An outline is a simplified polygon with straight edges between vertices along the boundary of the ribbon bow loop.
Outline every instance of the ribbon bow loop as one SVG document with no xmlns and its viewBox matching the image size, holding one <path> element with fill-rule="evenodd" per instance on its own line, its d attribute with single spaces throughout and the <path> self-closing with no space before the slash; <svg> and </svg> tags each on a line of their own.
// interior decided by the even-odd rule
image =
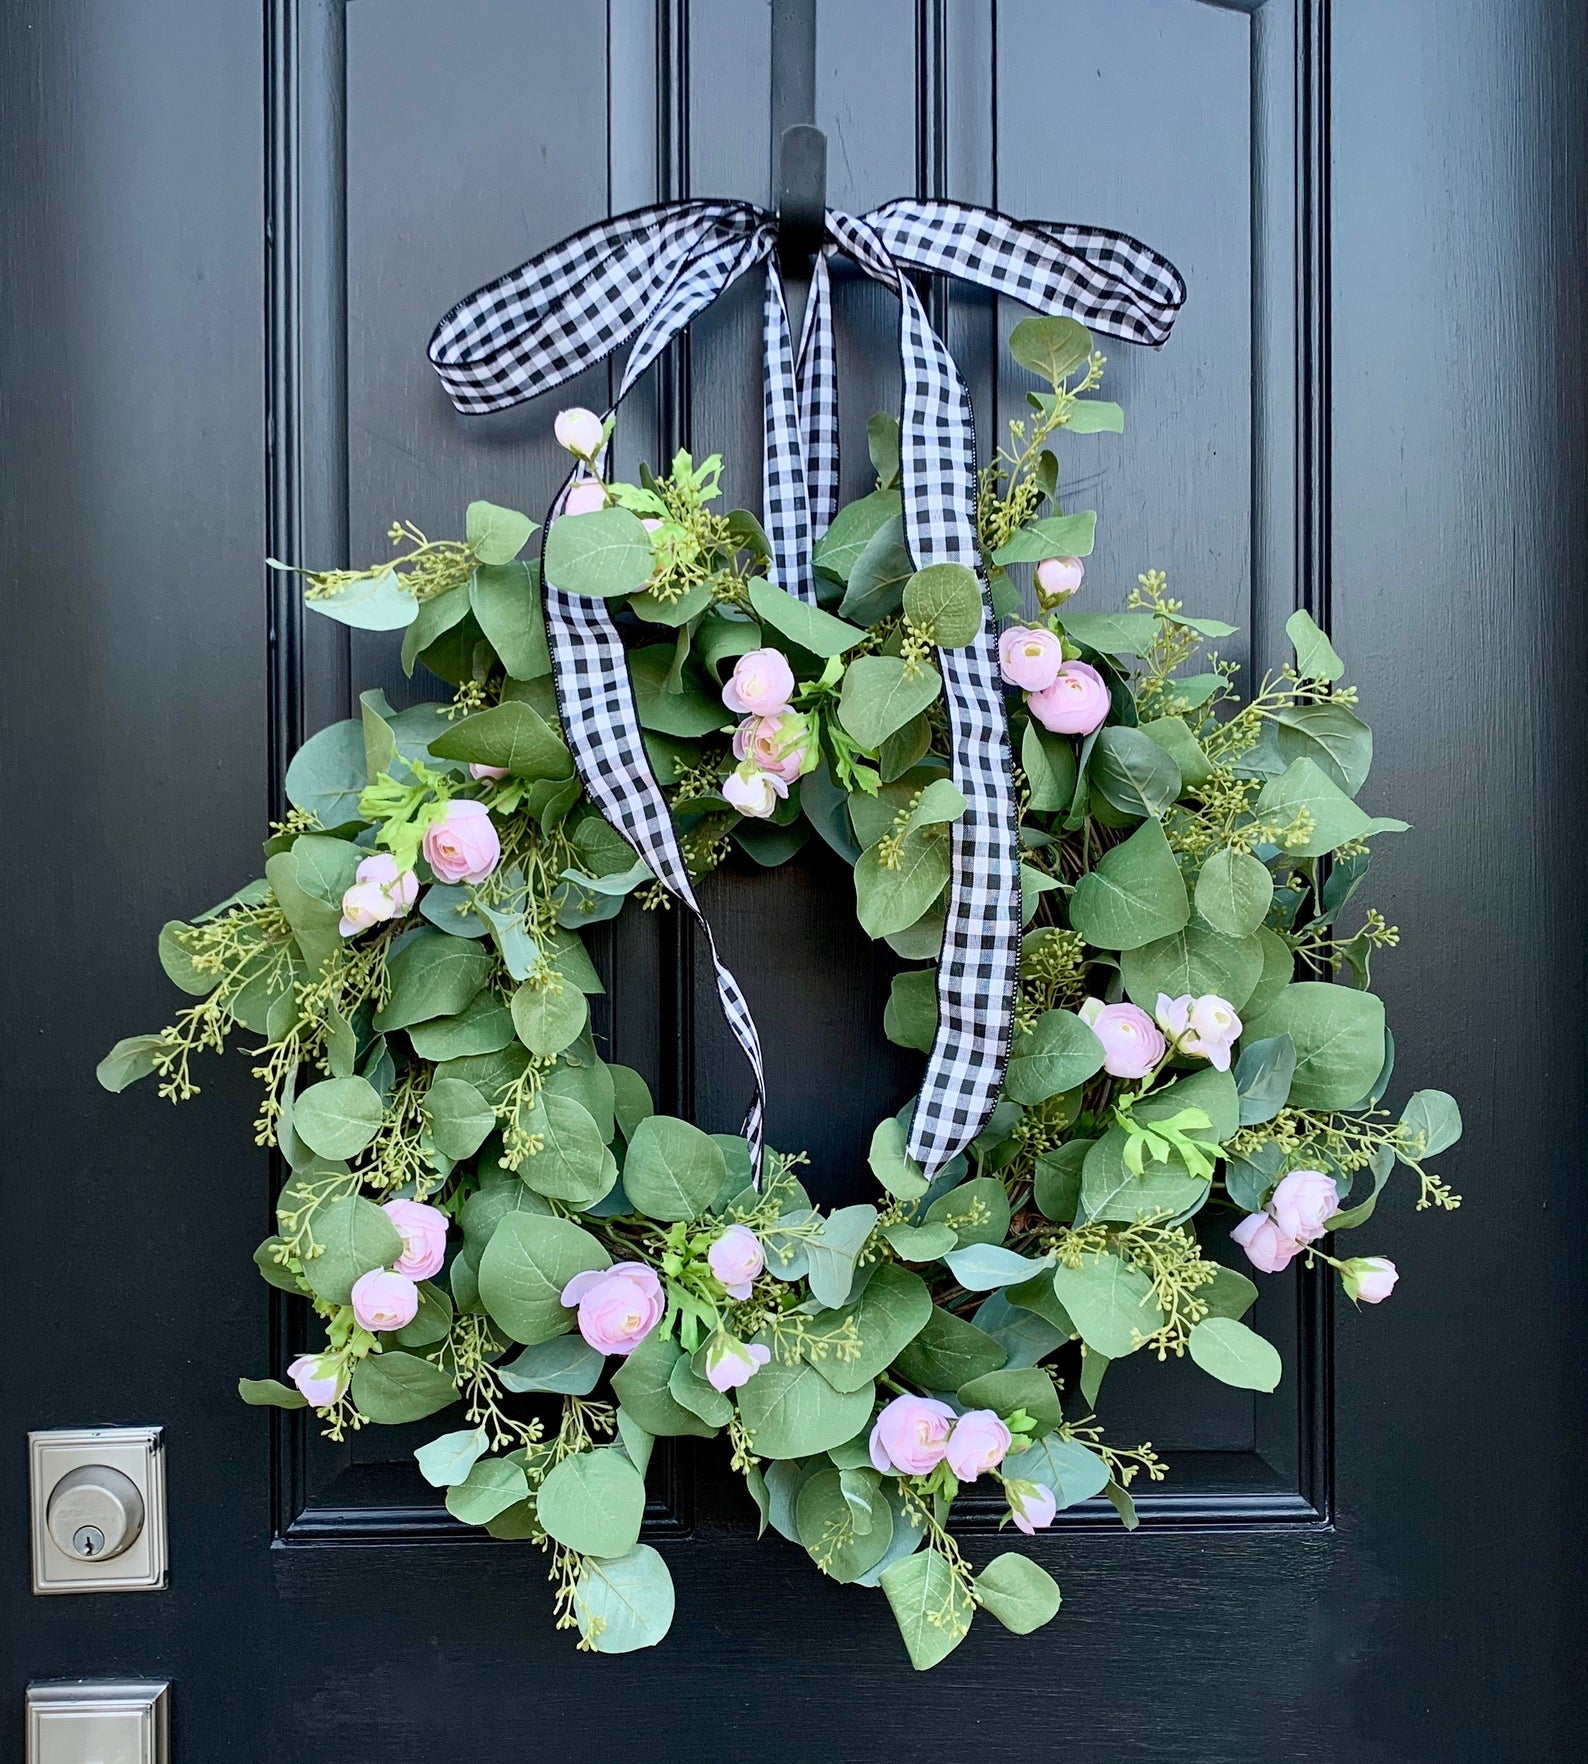
<svg viewBox="0 0 1588 1764">
<path fill-rule="evenodd" d="M 1022 924 L 1017 813 L 993 613 L 975 532 L 976 456 L 970 397 L 946 347 L 933 330 L 909 272 L 951 273 L 1051 313 L 1070 313 L 1104 334 L 1155 347 L 1165 342 L 1186 292 L 1175 266 L 1127 235 L 1096 228 L 1021 221 L 963 203 L 898 200 L 858 217 L 828 210 L 798 348 L 794 346 L 775 254 L 776 217 L 741 201 L 693 201 L 649 207 L 590 226 L 461 301 L 435 328 L 428 355 L 457 409 L 470 414 L 500 409 L 550 390 L 632 342 L 613 408 L 672 338 L 754 264 L 766 263 L 763 513 L 776 580 L 791 593 L 814 604 L 811 550 L 835 514 L 838 484 L 838 411 L 828 255 L 839 249 L 899 298 L 903 390 L 901 464 L 906 540 L 916 566 L 955 561 L 975 570 L 983 584 L 983 628 L 969 646 L 939 651 L 954 778 L 967 807 L 951 831 L 952 864 L 937 982 L 938 1028 L 912 1119 L 908 1151 L 932 1176 L 980 1134 L 1001 1090 L 1012 1032 Z M 754 1090 L 744 1126 L 758 1183 L 762 1167 L 765 1085 L 758 1035 L 740 986 L 721 960 L 695 893 L 666 802 L 646 756 L 622 641 L 603 602 L 569 594 L 542 574 L 547 633 L 563 730 L 587 794 L 698 922 L 713 964 L 721 1009 L 750 1066 Z M 546 525 L 562 513 L 565 485 Z"/>
</svg>

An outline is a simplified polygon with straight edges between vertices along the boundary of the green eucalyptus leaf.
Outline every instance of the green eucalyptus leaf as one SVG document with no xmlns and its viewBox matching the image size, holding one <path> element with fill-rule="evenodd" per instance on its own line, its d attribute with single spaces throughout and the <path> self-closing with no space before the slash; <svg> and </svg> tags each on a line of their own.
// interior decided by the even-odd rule
<svg viewBox="0 0 1588 1764">
<path fill-rule="evenodd" d="M 469 503 L 466 512 L 466 539 L 476 558 L 484 565 L 504 566 L 516 558 L 537 528 L 537 523 L 517 511 L 480 500 Z"/>
<path fill-rule="evenodd" d="M 1101 1070 L 1106 1050 L 1089 1026 L 1068 1010 L 1055 1009 L 1044 1012 L 1030 1030 L 1016 1037 L 1008 1063 L 1003 1094 L 1016 1102 L 1030 1107 L 1078 1086 Z"/>
<path fill-rule="evenodd" d="M 636 1208 L 652 1219 L 689 1222 L 705 1213 L 721 1188 L 727 1173 L 724 1152 L 709 1135 L 689 1123 L 669 1116 L 652 1115 L 638 1123 L 630 1139 L 623 1169 L 623 1187 Z"/>
<path fill-rule="evenodd" d="M 863 630 L 797 598 L 780 587 L 761 579 L 752 579 L 747 588 L 752 609 L 759 619 L 805 650 L 824 658 L 841 655 L 861 640 L 865 634 Z"/>
<path fill-rule="evenodd" d="M 293 1100 L 292 1116 L 294 1132 L 319 1156 L 331 1159 L 344 1159 L 354 1156 L 368 1145 L 378 1131 L 384 1111 L 379 1093 L 362 1077 L 328 1079 L 310 1086 Z"/>
<path fill-rule="evenodd" d="M 945 563 L 930 565 L 914 573 L 904 589 L 903 606 L 911 625 L 921 632 L 930 631 L 938 647 L 955 649 L 971 643 L 981 631 L 984 611 L 981 585 L 973 571 L 963 564 Z"/>
<path fill-rule="evenodd" d="M 1197 880 L 1194 899 L 1198 914 L 1216 931 L 1230 938 L 1243 938 L 1257 931 L 1266 918 L 1273 896 L 1273 879 L 1267 867 L 1248 853 L 1232 847 L 1219 850 L 1206 859 Z"/>
<path fill-rule="evenodd" d="M 532 1346 L 570 1329 L 575 1313 L 562 1305 L 561 1292 L 577 1273 L 610 1266 L 610 1256 L 595 1237 L 567 1219 L 516 1211 L 499 1220 L 478 1262 L 480 1298 L 492 1319 L 511 1340 Z"/>
<path fill-rule="evenodd" d="M 537 1511 L 542 1528 L 559 1543 L 581 1555 L 611 1559 L 624 1556 L 637 1544 L 645 1505 L 644 1478 L 625 1455 L 606 1447 L 567 1456 L 547 1474 L 537 1494 Z"/>
<path fill-rule="evenodd" d="M 1022 1635 L 1031 1633 L 1051 1620 L 1061 1607 L 1061 1594 L 1058 1585 L 1045 1569 L 1021 1554 L 1012 1551 L 1002 1553 L 993 1559 L 975 1580 L 979 1603 L 1012 1633 Z"/>
<path fill-rule="evenodd" d="M 1188 1340 L 1191 1359 L 1203 1370 L 1224 1383 L 1242 1388 L 1268 1392 L 1277 1387 L 1282 1371 L 1280 1356 L 1270 1343 L 1243 1324 L 1229 1317 L 1209 1317 L 1193 1326 Z"/>
<path fill-rule="evenodd" d="M 1258 1041 L 1288 1034 L 1296 1050 L 1296 1065 L 1288 1096 L 1290 1107 L 1317 1110 L 1349 1109 L 1368 1093 L 1386 1058 L 1384 1006 L 1374 995 L 1325 982 L 1297 982 L 1286 987 L 1262 1014 L 1245 1022 L 1244 1040 Z"/>
<path fill-rule="evenodd" d="M 739 1415 L 749 1433 L 753 1452 L 770 1459 L 802 1458 L 823 1452 L 848 1441 L 870 1422 L 876 1388 L 869 1379 L 857 1391 L 839 1392 L 814 1368 L 803 1361 L 790 1365 L 775 1359 L 763 1366 L 738 1392 Z"/>
<path fill-rule="evenodd" d="M 427 1418 L 458 1399 L 458 1392 L 451 1376 L 430 1361 L 389 1349 L 359 1361 L 352 1374 L 351 1393 L 355 1406 L 365 1418 L 380 1425 L 398 1425 Z"/>
<path fill-rule="evenodd" d="M 1094 870 L 1079 879 L 1070 902 L 1071 926 L 1097 948 L 1126 951 L 1136 949 L 1179 931 L 1190 919 L 1190 902 L 1178 864 L 1159 823 L 1150 819 L 1124 842 L 1105 853 Z"/>
<path fill-rule="evenodd" d="M 642 589 L 655 567 L 649 535 L 638 517 L 626 509 L 611 507 L 577 515 L 564 515 L 553 522 L 544 545 L 544 568 L 548 583 L 569 594 L 605 599 L 616 598 Z"/>
<path fill-rule="evenodd" d="M 840 693 L 839 720 L 848 734 L 865 750 L 874 753 L 891 734 L 903 727 L 938 698 L 942 683 L 937 669 L 919 662 L 911 670 L 899 656 L 865 655 L 848 664 Z"/>
<path fill-rule="evenodd" d="M 581 1565 L 572 1606 L 582 1636 L 595 1651 L 610 1654 L 629 1652 L 661 1642 L 671 1625 L 676 1597 L 664 1559 L 650 1545 L 640 1544 L 618 1559 L 587 1558 Z"/>
<path fill-rule="evenodd" d="M 948 1656 L 967 1635 L 972 1614 L 944 1557 L 933 1549 L 909 1556 L 883 1571 L 880 1583 L 897 1622 L 911 1662 L 917 1671 L 926 1671 Z M 955 1614 L 945 1622 L 944 1612 L 951 1611 Z"/>
</svg>

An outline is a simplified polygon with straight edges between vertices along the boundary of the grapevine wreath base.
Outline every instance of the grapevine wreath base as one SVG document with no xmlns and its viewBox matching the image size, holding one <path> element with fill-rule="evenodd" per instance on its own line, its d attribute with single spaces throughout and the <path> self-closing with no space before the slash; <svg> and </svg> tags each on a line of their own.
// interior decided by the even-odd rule
<svg viewBox="0 0 1588 1764">
<path fill-rule="evenodd" d="M 1099 1415 L 1109 1365 L 1136 1352 L 1189 1361 L 1188 1374 L 1266 1393 L 1281 1376 L 1275 1349 L 1243 1322 L 1257 1285 L 1203 1250 L 1202 1220 L 1240 1215 L 1233 1237 L 1263 1276 L 1298 1258 L 1336 1268 L 1351 1298 L 1377 1303 L 1397 1277 L 1383 1257 L 1334 1257 L 1330 1237 L 1365 1225 L 1396 1162 L 1418 1174 L 1422 1207 L 1458 1204 L 1425 1163 L 1460 1134 L 1453 1100 L 1423 1089 L 1397 1115 L 1383 1106 L 1394 1060 L 1369 962 L 1396 934 L 1373 909 L 1345 930 L 1376 836 L 1403 828 L 1358 807 L 1372 744 L 1331 643 L 1304 612 L 1289 621 L 1296 662 L 1240 699 L 1233 665 L 1200 652 L 1232 627 L 1185 614 L 1156 571 L 1140 577 L 1123 611 L 1076 610 L 1094 516 L 1058 511 L 1055 437 L 1121 429 L 1120 408 L 1095 397 L 1103 362 L 1076 321 L 1040 317 L 1016 328 L 1012 350 L 1041 386 L 977 486 L 977 530 L 998 616 L 1018 797 L 1024 928 L 1014 1040 L 1001 1099 L 974 1145 L 930 1178 L 906 1151 L 910 1107 L 879 1121 L 869 1148 L 877 1201 L 822 1212 L 801 1183 L 802 1158 L 768 1150 L 758 1186 L 749 1142 L 655 1113 L 641 1074 L 601 1057 L 588 1001 L 602 990 L 580 934 L 626 907 L 666 908 L 670 897 L 586 797 L 562 733 L 528 518 L 478 501 L 461 540 L 435 540 L 399 521 L 390 564 L 306 575 L 309 607 L 361 629 L 402 629 L 402 659 L 452 687 L 453 700 L 394 711 L 379 691 L 299 750 L 285 780 L 292 810 L 265 844 L 265 876 L 159 939 L 165 972 L 192 1000 L 169 1029 L 120 1042 L 99 1069 L 111 1090 L 151 1073 L 172 1100 L 192 1096 L 191 1055 L 245 1037 L 264 1091 L 257 1133 L 289 1166 L 259 1274 L 302 1303 L 303 1352 L 275 1379 L 242 1380 L 246 1402 L 315 1409 L 327 1433 L 439 1418 L 417 1462 L 458 1520 L 547 1553 L 557 1622 L 603 1653 L 660 1641 L 675 1607 L 665 1559 L 639 1537 L 654 1439 L 722 1434 L 761 1517 L 836 1580 L 882 1590 L 917 1668 L 955 1649 L 979 1609 L 1021 1634 L 1053 1618 L 1061 1596 L 1048 1571 L 1017 1550 L 973 1562 L 950 1527 L 958 1491 L 996 1489 L 1021 1534 L 1100 1494 L 1133 1526 L 1132 1484 L 1165 1474 L 1151 1448 L 1109 1441 Z M 621 485 L 582 475 L 546 538 L 547 575 L 619 612 L 645 745 L 695 878 L 726 862 L 786 863 L 814 834 L 853 865 L 856 917 L 901 959 L 883 1026 L 905 1048 L 931 1046 L 956 788 L 936 653 L 970 643 L 982 626 L 981 585 L 960 565 L 914 571 L 903 537 L 897 423 L 877 416 L 868 428 L 877 487 L 839 512 L 814 548 L 819 607 L 771 585 L 768 542 L 751 514 L 717 512 L 718 458 Z M 576 409 L 557 418 L 558 439 L 589 464 L 607 441 L 601 419 Z M 1026 623 L 1012 572 L 1034 565 L 1039 614 Z"/>
</svg>

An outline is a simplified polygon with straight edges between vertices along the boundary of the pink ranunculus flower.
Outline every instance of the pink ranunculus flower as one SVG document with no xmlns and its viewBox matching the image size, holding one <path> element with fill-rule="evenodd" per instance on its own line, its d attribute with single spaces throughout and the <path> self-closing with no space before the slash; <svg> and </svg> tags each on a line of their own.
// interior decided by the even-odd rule
<svg viewBox="0 0 1588 1764">
<path fill-rule="evenodd" d="M 1095 998 L 1087 998 L 1077 1013 L 1098 1038 L 1105 1050 L 1104 1070 L 1113 1076 L 1129 1079 L 1139 1079 L 1151 1073 L 1163 1058 L 1167 1048 L 1164 1037 L 1145 1011 L 1129 1003 L 1106 1004 Z"/>
<path fill-rule="evenodd" d="M 719 1333 L 708 1345 L 705 1358 L 707 1380 L 718 1393 L 742 1386 L 770 1361 L 771 1353 L 768 1347 L 760 1344 L 743 1342 L 731 1336 Z"/>
<path fill-rule="evenodd" d="M 481 803 L 467 799 L 455 799 L 447 803 L 444 813 L 427 828 L 422 843 L 423 854 L 439 880 L 445 883 L 478 883 L 490 875 L 500 859 L 500 840 L 487 808 Z"/>
<path fill-rule="evenodd" d="M 558 413 L 554 423 L 554 435 L 558 444 L 581 458 L 591 459 L 600 449 L 604 438 L 604 425 L 595 413 L 584 407 L 571 407 Z"/>
<path fill-rule="evenodd" d="M 761 770 L 750 761 L 746 761 L 724 780 L 721 792 L 725 800 L 743 815 L 752 818 L 768 818 L 775 812 L 779 800 L 788 797 L 788 785 L 777 774 Z"/>
<path fill-rule="evenodd" d="M 760 769 L 790 783 L 815 767 L 820 757 L 808 718 L 800 713 L 786 711 L 778 716 L 748 718 L 736 728 L 732 742 L 734 756 L 741 761 L 750 760 Z"/>
<path fill-rule="evenodd" d="M 1378 1304 L 1389 1297 L 1398 1279 L 1398 1269 L 1392 1260 L 1379 1256 L 1351 1258 L 1341 1265 L 1342 1283 L 1347 1296 L 1359 1303 Z"/>
<path fill-rule="evenodd" d="M 1298 1244 L 1307 1244 L 1325 1235 L 1328 1220 L 1339 1211 L 1339 1191 L 1335 1178 L 1314 1170 L 1297 1170 L 1289 1173 L 1278 1183 L 1266 1209 L 1282 1233 Z"/>
<path fill-rule="evenodd" d="M 992 1409 L 968 1410 L 955 1422 L 945 1456 L 954 1475 L 961 1483 L 975 1481 L 982 1473 L 995 1469 L 1004 1459 L 1012 1443 L 1012 1435 L 1007 1425 Z"/>
<path fill-rule="evenodd" d="M 707 1252 L 707 1260 L 713 1274 L 730 1296 L 738 1300 L 750 1298 L 753 1283 L 765 1266 L 764 1249 L 758 1234 L 743 1224 L 730 1224 L 710 1245 Z"/>
<path fill-rule="evenodd" d="M 725 705 L 737 714 L 763 718 L 781 716 L 788 708 L 797 684 L 786 658 L 776 648 L 764 647 L 741 656 L 736 660 L 733 673 L 722 689 L 722 698 Z"/>
<path fill-rule="evenodd" d="M 593 479 L 585 479 L 571 486 L 564 499 L 562 513 L 571 517 L 599 511 L 607 506 L 607 499 L 603 484 Z"/>
<path fill-rule="evenodd" d="M 355 1319 L 359 1326 L 373 1333 L 389 1332 L 400 1329 L 413 1320 L 419 1305 L 419 1294 L 416 1282 L 404 1273 L 374 1268 L 358 1278 L 351 1288 L 351 1301 Z"/>
<path fill-rule="evenodd" d="M 412 907 L 418 892 L 418 878 L 412 870 L 399 872 L 395 859 L 390 853 L 377 853 L 361 861 L 355 872 L 355 882 L 343 893 L 339 933 L 344 937 L 356 935 L 376 923 L 402 916 Z"/>
<path fill-rule="evenodd" d="M 1045 607 L 1058 606 L 1070 598 L 1082 587 L 1085 571 L 1082 559 L 1074 557 L 1059 557 L 1045 560 L 1038 564 L 1035 573 L 1035 588 L 1040 603 Z"/>
<path fill-rule="evenodd" d="M 391 917 L 390 904 L 381 888 L 375 883 L 354 883 L 343 893 L 338 930 L 343 939 L 352 937 Z"/>
<path fill-rule="evenodd" d="M 415 1280 L 429 1279 L 443 1266 L 448 1226 L 447 1215 L 436 1208 L 410 1199 L 397 1199 L 384 1204 L 382 1209 L 391 1220 L 403 1240 L 402 1252 L 393 1265 L 396 1271 Z"/>
<path fill-rule="evenodd" d="M 1028 692 L 1041 692 L 1053 684 L 1064 661 L 1062 640 L 1051 631 L 1043 627 L 1017 626 L 1004 630 L 999 641 L 1000 669 L 1003 680 L 1010 685 Z"/>
<path fill-rule="evenodd" d="M 659 1279 L 652 1267 L 640 1262 L 629 1262 L 578 1274 L 562 1289 L 561 1300 L 564 1306 L 578 1306 L 578 1326 L 584 1341 L 605 1355 L 627 1355 L 655 1329 L 666 1312 L 666 1299 Z"/>
<path fill-rule="evenodd" d="M 1156 1006 L 1156 1020 L 1182 1054 L 1206 1058 L 1215 1069 L 1227 1072 L 1231 1063 L 1233 1045 L 1242 1033 L 1242 1022 L 1228 1001 L 1212 993 L 1195 998 L 1188 994 L 1173 999 L 1159 993 Z"/>
<path fill-rule="evenodd" d="M 335 1355 L 304 1355 L 294 1359 L 287 1368 L 287 1374 L 310 1407 L 323 1408 L 334 1404 L 346 1390 L 349 1380 L 345 1367 Z"/>
<path fill-rule="evenodd" d="M 1003 1486 L 1011 1517 L 1016 1527 L 1026 1535 L 1034 1535 L 1037 1530 L 1044 1529 L 1050 1525 L 1058 1508 L 1055 1493 L 1045 1485 L 1021 1479 L 1005 1479 Z"/>
<path fill-rule="evenodd" d="M 912 1475 L 927 1475 L 945 1456 L 956 1415 L 950 1405 L 940 1400 L 903 1394 L 889 1402 L 881 1412 L 870 1435 L 869 1447 L 872 1464 L 879 1472 Z"/>
<path fill-rule="evenodd" d="M 1105 723 L 1111 703 L 1107 684 L 1097 670 L 1085 662 L 1071 661 L 1063 664 L 1052 683 L 1042 691 L 1029 694 L 1026 701 L 1031 714 L 1050 732 L 1084 736 L 1089 735 Z"/>
<path fill-rule="evenodd" d="M 469 768 L 471 778 L 476 782 L 499 780 L 508 776 L 507 768 L 471 762 Z"/>
<path fill-rule="evenodd" d="M 1253 1266 L 1263 1273 L 1276 1273 L 1283 1270 L 1300 1251 L 1301 1246 L 1282 1231 L 1267 1211 L 1250 1213 L 1231 1232 L 1231 1239 L 1242 1247 Z"/>
</svg>

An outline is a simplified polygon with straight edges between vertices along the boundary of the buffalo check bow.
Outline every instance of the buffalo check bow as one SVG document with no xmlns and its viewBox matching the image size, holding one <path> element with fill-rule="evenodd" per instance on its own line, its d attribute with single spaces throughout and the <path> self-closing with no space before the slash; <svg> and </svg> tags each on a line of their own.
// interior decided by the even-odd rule
<svg viewBox="0 0 1588 1764">
<path fill-rule="evenodd" d="M 749 268 L 765 263 L 763 517 L 778 585 L 814 603 L 811 551 L 835 513 L 838 481 L 838 409 L 828 256 L 839 250 L 899 299 L 903 389 L 901 471 L 905 536 L 915 567 L 961 562 L 983 580 L 982 633 L 966 648 L 939 651 L 956 783 L 968 806 L 951 830 L 951 878 L 937 978 L 938 1026 L 908 1135 L 908 1151 L 931 1177 L 979 1135 L 999 1097 L 1011 1040 L 1022 926 L 1017 810 L 993 612 L 977 544 L 975 434 L 969 394 L 910 277 L 917 272 L 957 275 L 1048 314 L 1068 313 L 1109 336 L 1155 347 L 1166 341 L 1186 291 L 1175 266 L 1133 238 L 1100 228 L 1020 221 L 961 203 L 903 199 L 856 216 L 829 210 L 798 347 L 794 346 L 775 255 L 776 217 L 740 201 L 696 200 L 644 208 L 586 228 L 458 303 L 433 332 L 428 357 L 460 412 L 494 412 L 553 389 L 633 340 L 612 409 L 673 338 Z M 699 924 L 713 962 L 722 1012 L 751 1067 L 754 1091 L 744 1127 L 759 1182 L 766 1094 L 759 1040 L 743 991 L 719 956 L 680 851 L 669 808 L 646 757 L 620 636 L 604 604 L 543 582 L 548 638 L 563 729 L 586 792 Z M 560 514 L 572 477 L 556 497 L 546 526 Z"/>
</svg>

